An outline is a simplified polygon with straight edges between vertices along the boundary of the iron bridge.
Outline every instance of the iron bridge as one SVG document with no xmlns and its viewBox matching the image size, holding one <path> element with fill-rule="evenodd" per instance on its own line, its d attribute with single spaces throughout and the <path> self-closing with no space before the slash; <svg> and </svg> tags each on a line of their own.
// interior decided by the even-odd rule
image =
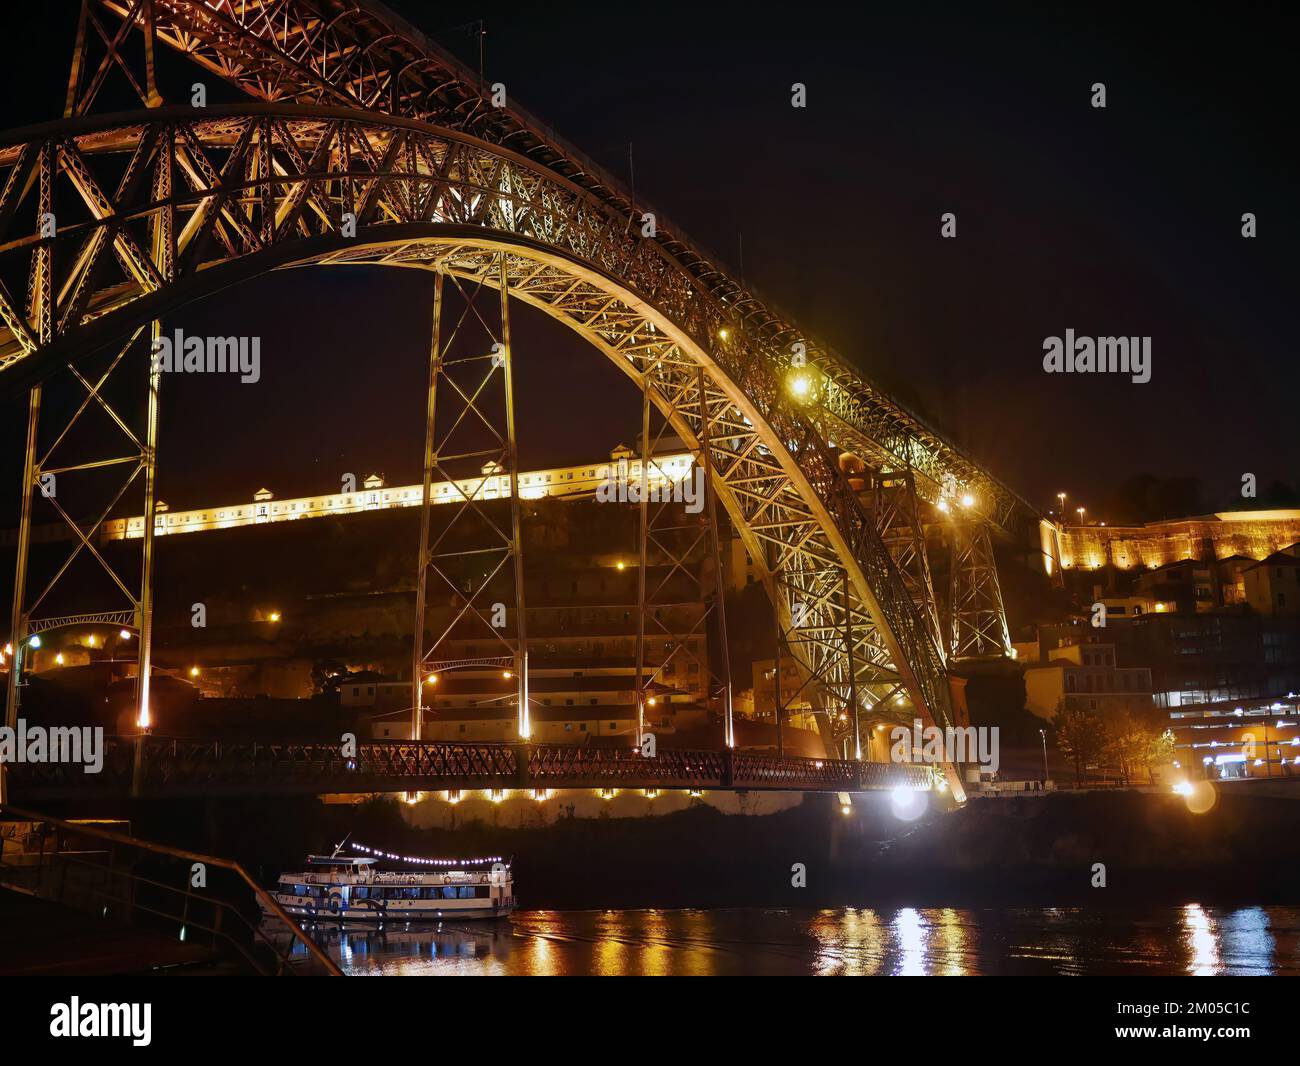
<svg viewBox="0 0 1300 1066">
<path fill-rule="evenodd" d="M 456 790 L 553 789 L 741 790 L 835 792 L 932 789 L 938 777 L 928 766 L 777 756 L 733 750 L 665 750 L 650 758 L 635 750 L 552 745 L 393 741 L 356 744 L 355 755 L 346 755 L 342 744 L 305 742 L 230 742 L 195 739 L 114 736 L 106 738 L 102 772 L 88 775 L 79 763 L 25 763 L 9 766 L 11 789 L 22 802 L 126 794 L 147 798 L 220 796 L 354 794 Z"/>
</svg>

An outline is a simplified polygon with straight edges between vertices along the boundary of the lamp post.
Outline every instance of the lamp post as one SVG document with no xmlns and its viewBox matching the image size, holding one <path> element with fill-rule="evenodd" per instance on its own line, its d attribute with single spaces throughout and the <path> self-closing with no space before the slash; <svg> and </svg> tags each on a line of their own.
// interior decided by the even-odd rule
<svg viewBox="0 0 1300 1066">
<path fill-rule="evenodd" d="M 1079 523 L 1081 526 L 1085 524 L 1084 518 L 1086 510 L 1086 508 L 1081 506 L 1076 509 L 1079 516 Z"/>
<path fill-rule="evenodd" d="M 1043 784 L 1045 788 L 1048 778 L 1048 765 L 1046 744 L 1045 735 L 1045 729 L 1039 729 L 1042 744 L 1044 768 Z"/>
<path fill-rule="evenodd" d="M 1065 492 L 1060 492 L 1056 494 L 1060 504 L 1060 510 L 1059 512 L 1063 521 L 1064 521 L 1065 509 L 1065 503 L 1067 495 Z"/>
</svg>

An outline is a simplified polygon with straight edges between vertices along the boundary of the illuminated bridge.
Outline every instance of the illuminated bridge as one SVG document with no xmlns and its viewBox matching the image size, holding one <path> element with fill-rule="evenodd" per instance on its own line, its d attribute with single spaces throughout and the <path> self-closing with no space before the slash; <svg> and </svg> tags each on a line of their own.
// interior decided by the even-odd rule
<svg viewBox="0 0 1300 1066">
<path fill-rule="evenodd" d="M 23 800 L 135 795 L 146 798 L 271 794 L 294 795 L 513 789 L 544 790 L 573 788 L 705 791 L 721 789 L 850 792 L 902 789 L 929 790 L 937 783 L 931 768 L 849 760 L 814 760 L 736 751 L 663 751 L 651 759 L 634 750 L 568 746 L 390 742 L 360 744 L 346 754 L 341 745 L 308 743 L 233 743 L 181 740 L 156 737 L 107 738 L 103 769 L 89 775 L 78 765 L 40 763 L 15 765 L 10 788 Z"/>
<path fill-rule="evenodd" d="M 397 15 L 371 0 L 82 0 L 62 120 L 0 135 L 0 394 L 28 396 L 29 416 L 11 639 L 18 653 L 7 693 L 8 721 L 15 722 L 22 694 L 21 650 L 51 611 L 47 587 L 37 587 L 26 572 L 34 511 L 50 507 L 74 528 L 73 554 L 101 558 L 94 537 L 110 510 L 88 521 L 73 511 L 72 486 L 84 470 L 120 472 L 121 492 L 143 490 L 140 580 L 112 575 L 140 637 L 139 725 L 149 727 L 157 425 L 166 367 L 134 368 L 143 343 L 160 352 L 161 318 L 188 304 L 280 268 L 377 264 L 429 272 L 431 333 L 422 525 L 412 675 L 456 666 L 439 658 L 443 634 L 425 632 L 426 588 L 462 587 L 455 559 L 429 525 L 428 485 L 491 476 L 518 479 L 509 313 L 512 296 L 570 326 L 642 390 L 644 468 L 654 441 L 671 433 L 685 442 L 709 477 L 704 551 L 718 551 L 714 504 L 724 507 L 775 603 L 780 631 L 832 751 L 857 761 L 865 717 L 952 725 L 951 664 L 1011 652 L 991 539 L 1036 536 L 1038 515 L 995 477 L 702 252 L 661 214 Z M 520 739 L 530 737 L 527 633 L 490 626 L 487 579 L 467 594 L 463 618 L 478 619 L 515 668 Z M 524 607 L 518 491 L 507 524 L 484 519 L 478 557 L 515 582 L 515 608 Z M 106 413 L 122 433 L 98 458 L 61 462 L 54 453 L 87 408 Z M 105 381 L 133 374 L 148 398 L 146 424 L 136 428 L 111 405 Z M 934 588 L 923 527 L 951 522 L 950 587 Z M 750 788 L 749 756 L 711 756 L 708 781 Z M 285 761 L 215 756 L 184 763 L 275 776 Z M 723 620 L 723 653 L 713 692 L 729 743 L 734 738 Z M 58 423 L 42 411 L 42 391 L 58 387 L 74 390 L 76 414 Z M 302 773 L 333 790 L 347 777 L 330 758 L 311 756 Z M 219 81 L 243 91 L 246 102 L 206 106 L 194 87 Z M 386 755 L 364 774 L 406 790 L 412 776 Z M 641 564 L 665 542 L 642 504 Z M 182 55 L 189 75 L 172 87 L 160 73 L 164 50 Z M 132 112 L 103 111 L 107 84 L 139 99 Z M 61 478 L 56 500 L 40 491 L 49 474 Z M 654 678 L 638 668 L 638 701 Z M 501 779 L 517 778 L 521 763 L 502 764 Z M 948 785 L 962 798 L 960 776 L 949 766 Z M 641 592 L 643 630 L 654 589 Z M 422 719 L 417 695 L 412 734 L 418 741 Z M 624 757 L 611 764 L 642 780 Z"/>
</svg>

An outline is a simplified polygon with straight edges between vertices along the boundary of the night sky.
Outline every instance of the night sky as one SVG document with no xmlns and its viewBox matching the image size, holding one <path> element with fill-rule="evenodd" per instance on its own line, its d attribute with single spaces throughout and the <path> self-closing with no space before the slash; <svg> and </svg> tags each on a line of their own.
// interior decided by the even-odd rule
<svg viewBox="0 0 1300 1066">
<path fill-rule="evenodd" d="M 461 6 L 397 1 L 391 5 L 475 67 L 479 44 L 467 21 L 485 19 L 485 77 L 624 179 L 631 142 L 636 194 L 716 256 L 1045 510 L 1062 489 L 1100 518 L 1119 483 L 1139 473 L 1200 479 L 1207 505 L 1226 506 L 1250 471 L 1263 483 L 1300 480 L 1294 330 L 1297 236 L 1294 151 L 1296 18 L 1277 8 L 1184 7 L 1173 17 L 1001 7 L 976 16 L 962 8 L 869 6 L 850 18 L 839 5 L 580 5 Z M 261 334 L 264 378 L 257 386 L 169 379 L 163 405 L 160 493 L 173 507 L 247 499 L 263 483 L 282 496 L 337 490 L 341 474 L 383 470 L 392 482 L 418 480 L 431 277 L 417 272 L 372 269 L 308 270 L 261 280 L 188 309 L 167 323 L 194 332 Z M 521 308 L 516 314 L 522 461 L 531 467 L 585 460 L 636 434 L 640 404 L 627 380 L 563 328 Z M 29 68 L 0 70 L 6 128 L 58 116 L 76 4 L 52 3 L 26 13 Z M 1120 375 L 1045 375 L 1043 339 L 1071 328 L 1081 335 L 1151 336 L 1154 369 L 1147 385 Z M 0 406 L 5 516 L 17 500 L 21 406 Z M 956 213 L 958 238 L 940 239 L 940 214 Z M 807 83 L 808 108 L 789 106 L 793 81 Z M 1240 216 L 1256 213 L 1260 236 L 1242 239 Z M 1105 82 L 1108 107 L 1090 107 L 1092 83 Z"/>
</svg>

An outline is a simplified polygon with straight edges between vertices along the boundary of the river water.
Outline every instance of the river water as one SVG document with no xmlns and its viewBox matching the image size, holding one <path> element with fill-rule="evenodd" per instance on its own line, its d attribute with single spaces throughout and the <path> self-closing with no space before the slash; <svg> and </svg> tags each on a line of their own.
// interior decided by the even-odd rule
<svg viewBox="0 0 1300 1066">
<path fill-rule="evenodd" d="M 1194 905 L 1108 910 L 1093 908 L 849 908 L 809 911 L 783 909 L 520 911 L 508 921 L 451 923 L 425 927 L 390 926 L 380 930 L 320 927 L 311 931 L 348 975 L 986 975 L 1178 975 L 1300 975 L 1300 907 L 1215 907 Z"/>
</svg>

